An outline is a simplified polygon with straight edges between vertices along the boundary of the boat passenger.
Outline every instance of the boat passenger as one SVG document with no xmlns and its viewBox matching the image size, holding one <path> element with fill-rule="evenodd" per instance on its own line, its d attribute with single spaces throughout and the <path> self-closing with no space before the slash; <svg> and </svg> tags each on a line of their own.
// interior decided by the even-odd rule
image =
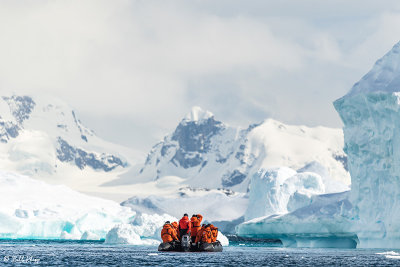
<svg viewBox="0 0 400 267">
<path fill-rule="evenodd" d="M 212 234 L 210 224 L 207 224 L 204 228 L 204 229 L 201 234 L 200 242 L 203 243 L 211 243 L 212 241 Z"/>
<path fill-rule="evenodd" d="M 199 214 L 193 214 L 191 218 L 191 235 L 192 243 L 194 243 L 196 238 L 197 234 L 201 227 L 201 223 L 203 218 L 203 216 Z"/>
<path fill-rule="evenodd" d="M 177 236 L 176 232 L 172 225 L 171 226 L 170 221 L 166 221 L 161 232 L 161 237 L 164 243 L 168 243 L 170 242 L 177 241 L 179 240 Z"/>
<path fill-rule="evenodd" d="M 204 231 L 205 225 L 206 224 L 202 224 L 202 226 L 198 231 L 196 236 L 195 243 L 198 244 L 200 242 L 202 233 Z"/>
<path fill-rule="evenodd" d="M 202 226 L 202 227 L 198 233 L 196 238 L 195 243 L 197 243 L 199 245 L 202 243 L 211 243 L 212 241 L 212 235 L 211 231 L 210 224 L 205 225 L 204 223 Z"/>
<path fill-rule="evenodd" d="M 212 235 L 212 243 L 216 242 L 218 234 L 218 228 L 216 227 L 212 224 L 211 223 L 210 227 Z"/>
<path fill-rule="evenodd" d="M 175 221 L 171 223 L 171 224 L 176 232 L 177 234 L 178 239 L 180 239 L 179 232 L 179 227 L 177 222 Z"/>
<path fill-rule="evenodd" d="M 185 213 L 183 217 L 180 219 L 179 224 L 179 235 L 181 239 L 184 236 L 182 235 L 188 234 L 190 237 L 191 229 L 191 224 L 187 213 Z"/>
</svg>

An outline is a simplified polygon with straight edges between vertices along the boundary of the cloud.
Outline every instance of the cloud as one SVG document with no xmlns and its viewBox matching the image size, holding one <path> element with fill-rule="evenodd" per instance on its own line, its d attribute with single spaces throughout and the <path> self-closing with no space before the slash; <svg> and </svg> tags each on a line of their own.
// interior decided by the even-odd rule
<svg viewBox="0 0 400 267">
<path fill-rule="evenodd" d="M 365 73 L 375 60 L 388 50 L 398 39 L 400 26 L 399 5 L 396 1 L 387 1 L 385 5 L 371 1 L 261 1 L 139 1 L 102 1 L 44 1 L 1 1 L 0 8 L 0 90 L 3 94 L 9 91 L 17 93 L 45 93 L 59 96 L 76 108 L 86 123 L 100 134 L 116 142 L 122 140 L 126 145 L 148 148 L 165 133 L 171 131 L 192 105 L 199 105 L 211 110 L 219 118 L 231 124 L 244 126 L 271 116 L 289 123 L 316 124 L 339 127 L 340 120 L 330 103 L 345 93 Z M 125 120 L 132 126 L 121 125 Z"/>
</svg>

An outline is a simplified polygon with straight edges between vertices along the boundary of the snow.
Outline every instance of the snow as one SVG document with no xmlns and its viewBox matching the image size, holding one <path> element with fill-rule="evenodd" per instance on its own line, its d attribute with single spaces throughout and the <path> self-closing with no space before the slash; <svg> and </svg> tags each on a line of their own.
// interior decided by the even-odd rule
<svg viewBox="0 0 400 267">
<path fill-rule="evenodd" d="M 204 120 L 206 120 L 214 116 L 211 112 L 204 110 L 200 107 L 196 106 L 194 106 L 189 113 L 185 116 L 184 121 L 189 121 L 198 122 Z"/>
<path fill-rule="evenodd" d="M 115 179 L 121 174 L 126 172 L 128 168 L 118 167 L 113 171 L 107 172 L 87 166 L 81 170 L 74 161 L 66 162 L 60 161 L 57 152 L 59 145 L 59 137 L 73 147 L 94 155 L 100 160 L 108 155 L 113 155 L 132 165 L 141 162 L 144 157 L 143 153 L 104 141 L 92 131 L 83 125 L 76 113 L 69 105 L 57 98 L 44 95 L 33 95 L 28 97 L 13 96 L 0 98 L 0 170 L 16 172 L 53 184 L 62 184 L 79 191 L 102 196 L 118 200 L 126 199 L 129 195 L 123 193 L 119 194 L 115 188 L 105 187 L 100 185 Z"/>
<path fill-rule="evenodd" d="M 388 248 L 400 248 L 400 208 L 398 200 L 400 193 L 400 126 L 398 122 L 400 118 L 400 89 L 399 85 L 400 75 L 399 63 L 400 59 L 400 44 L 396 44 L 392 50 L 376 63 L 372 70 L 355 85 L 349 94 L 335 101 L 334 105 L 344 123 L 345 148 L 349 161 L 349 170 L 352 178 L 351 195 L 350 200 L 354 206 L 355 230 L 360 241 L 359 247 Z"/>
<path fill-rule="evenodd" d="M 311 128 L 303 126 L 293 126 L 269 119 L 258 125 L 251 125 L 245 129 L 230 127 L 214 119 L 210 121 L 202 121 L 195 125 L 186 122 L 180 124 L 175 132 L 165 137 L 163 141 L 154 146 L 147 158 L 146 163 L 139 168 L 136 173 L 132 172 L 120 181 L 114 183 L 134 184 L 150 182 L 166 176 L 176 176 L 182 178 L 187 186 L 198 188 L 200 187 L 213 189 L 218 188 L 229 188 L 238 192 L 246 193 L 252 175 L 262 168 L 267 168 L 279 166 L 285 166 L 296 170 L 303 168 L 312 162 L 317 162 L 326 170 L 324 179 L 336 181 L 345 185 L 350 185 L 350 177 L 345 167 L 346 156 L 343 151 L 343 134 L 341 130 L 322 127 Z"/>
</svg>

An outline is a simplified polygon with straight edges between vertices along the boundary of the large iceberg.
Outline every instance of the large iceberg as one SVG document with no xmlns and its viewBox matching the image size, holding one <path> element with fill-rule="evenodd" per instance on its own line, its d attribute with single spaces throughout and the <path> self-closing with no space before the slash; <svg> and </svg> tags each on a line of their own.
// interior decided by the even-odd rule
<svg viewBox="0 0 400 267">
<path fill-rule="evenodd" d="M 381 59 L 377 61 L 372 70 L 356 83 L 348 94 L 333 103 L 344 124 L 345 151 L 348 157 L 348 166 L 351 177 L 351 191 L 346 193 L 312 196 L 310 204 L 283 215 L 278 214 L 279 209 L 272 210 L 279 215 L 271 215 L 267 212 L 265 217 L 258 218 L 245 222 L 237 227 L 238 234 L 243 236 L 280 238 L 286 246 L 327 247 L 392 248 L 400 248 L 400 125 L 400 42 Z M 261 202 L 250 201 L 251 205 L 266 205 Z M 267 203 L 268 211 L 271 210 L 272 204 Z"/>
<path fill-rule="evenodd" d="M 344 123 L 345 151 L 348 156 L 348 163 L 352 181 L 350 199 L 354 207 L 355 229 L 360 242 L 359 247 L 387 247 L 400 248 L 400 136 L 400 43 L 398 43 L 382 59 L 378 60 L 370 72 L 365 75 L 351 90 L 348 94 L 334 102 L 335 107 Z"/>
</svg>

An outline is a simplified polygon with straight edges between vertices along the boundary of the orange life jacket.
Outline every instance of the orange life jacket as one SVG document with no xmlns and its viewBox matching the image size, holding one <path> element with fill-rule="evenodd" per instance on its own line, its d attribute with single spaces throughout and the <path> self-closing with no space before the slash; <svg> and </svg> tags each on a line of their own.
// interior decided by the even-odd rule
<svg viewBox="0 0 400 267">
<path fill-rule="evenodd" d="M 178 239 L 180 239 L 179 234 L 179 230 L 178 223 L 176 222 L 172 222 L 171 224 L 174 229 L 176 232 Z"/>
<path fill-rule="evenodd" d="M 191 221 L 191 235 L 192 237 L 196 237 L 198 232 L 199 231 L 201 227 L 202 215 L 198 214 L 197 216 L 192 216 Z"/>
<path fill-rule="evenodd" d="M 178 240 L 176 232 L 172 226 L 171 224 L 164 224 L 163 228 L 161 232 L 161 237 L 164 243 L 169 242 L 171 242 L 175 240 Z"/>
<path fill-rule="evenodd" d="M 218 228 L 214 226 L 211 224 L 210 227 L 212 235 L 211 240 L 212 238 L 212 243 L 216 242 L 218 234 Z"/>
<path fill-rule="evenodd" d="M 207 227 L 204 227 L 203 231 L 201 233 L 200 242 L 205 243 L 211 243 L 212 241 L 212 236 L 211 229 L 208 225 Z"/>
<path fill-rule="evenodd" d="M 197 243 L 201 241 L 202 232 L 204 231 L 204 227 L 201 227 L 200 230 L 198 230 L 195 241 L 195 243 Z"/>
</svg>

